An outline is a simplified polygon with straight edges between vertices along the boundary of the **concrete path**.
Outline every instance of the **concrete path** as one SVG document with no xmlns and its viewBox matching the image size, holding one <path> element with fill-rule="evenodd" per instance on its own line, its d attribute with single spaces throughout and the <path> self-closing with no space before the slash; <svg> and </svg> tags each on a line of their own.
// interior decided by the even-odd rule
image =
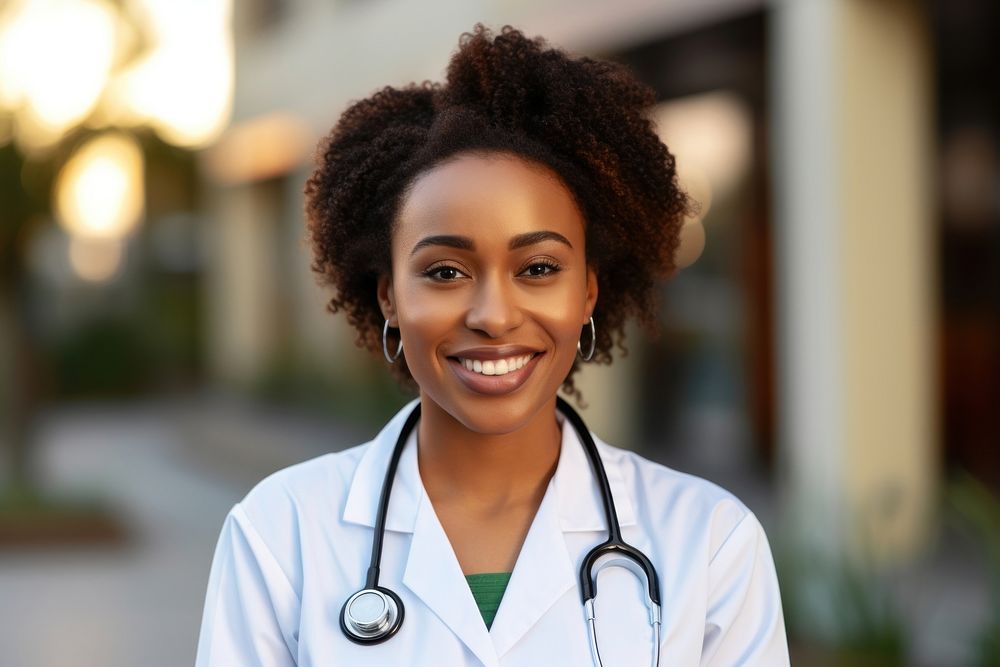
<svg viewBox="0 0 1000 667">
<path fill-rule="evenodd" d="M 334 441 L 328 428 L 300 426 L 297 433 L 283 426 L 284 435 L 298 444 L 277 447 L 234 406 L 213 405 L 212 429 L 228 430 L 226 437 L 238 437 L 240 428 L 255 432 L 256 441 L 247 437 L 238 457 L 225 464 L 212 443 L 199 443 L 197 437 L 214 438 L 198 421 L 205 412 L 188 404 L 77 408 L 52 412 L 42 420 L 38 464 L 45 485 L 62 493 L 73 491 L 108 500 L 119 510 L 133 534 L 125 548 L 91 548 L 60 551 L 0 552 L 0 665 L 12 667 L 98 666 L 105 667 L 175 667 L 193 664 L 209 568 L 218 534 L 227 511 L 268 471 L 321 453 L 321 440 Z M 341 444 L 360 442 L 340 439 Z"/>
</svg>

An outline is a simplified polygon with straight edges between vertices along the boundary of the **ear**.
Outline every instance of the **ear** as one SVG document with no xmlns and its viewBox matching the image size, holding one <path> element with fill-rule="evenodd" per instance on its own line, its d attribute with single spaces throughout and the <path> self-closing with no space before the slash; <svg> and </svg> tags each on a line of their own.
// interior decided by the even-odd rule
<svg viewBox="0 0 1000 667">
<path fill-rule="evenodd" d="M 384 318 L 388 321 L 390 327 L 397 327 L 395 300 L 391 275 L 383 274 L 379 276 L 377 286 L 377 299 Z"/>
<path fill-rule="evenodd" d="M 598 285 L 597 274 L 593 266 L 588 266 L 587 271 L 587 283 L 586 287 L 587 293 L 586 300 L 585 313 L 588 319 L 592 316 L 595 308 L 598 295 Z M 587 324 L 586 320 L 581 324 Z"/>
</svg>

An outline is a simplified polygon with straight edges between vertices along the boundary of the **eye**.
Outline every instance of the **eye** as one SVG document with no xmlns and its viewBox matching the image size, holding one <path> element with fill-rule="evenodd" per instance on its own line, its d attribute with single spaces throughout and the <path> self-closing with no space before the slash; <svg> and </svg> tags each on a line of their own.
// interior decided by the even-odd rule
<svg viewBox="0 0 1000 667">
<path fill-rule="evenodd" d="M 561 270 L 561 266 L 553 261 L 547 259 L 543 260 L 536 260 L 529 264 L 521 273 L 530 278 L 540 278 L 548 276 Z"/>
<path fill-rule="evenodd" d="M 461 271 L 453 266 L 445 265 L 432 267 L 424 272 L 424 275 L 433 280 L 439 282 L 451 282 L 456 280 L 460 277 L 466 275 Z"/>
</svg>

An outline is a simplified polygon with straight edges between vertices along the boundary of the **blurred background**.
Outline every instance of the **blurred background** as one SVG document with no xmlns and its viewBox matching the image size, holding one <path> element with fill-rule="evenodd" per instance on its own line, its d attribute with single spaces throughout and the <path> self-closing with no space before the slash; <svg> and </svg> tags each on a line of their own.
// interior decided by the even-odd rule
<svg viewBox="0 0 1000 667">
<path fill-rule="evenodd" d="M 1000 644 L 1000 4 L 987 0 L 438 0 L 7 0 L 0 4 L 0 664 L 23 667 L 71 664 L 167 666 L 192 663 L 214 542 L 226 513 L 263 475 L 289 464 L 365 441 L 408 397 L 393 385 L 381 362 L 357 350 L 344 318 L 331 316 L 308 268 L 302 193 L 315 146 L 349 102 L 385 85 L 440 78 L 460 35 L 480 20 L 496 30 L 508 23 L 572 52 L 624 62 L 656 90 L 660 102 L 650 111 L 702 213 L 685 227 L 680 272 L 663 288 L 659 336 L 632 331 L 629 357 L 584 373 L 585 414 L 595 433 L 668 465 L 706 477 L 737 493 L 762 518 L 777 561 L 794 665 L 999 665 Z"/>
</svg>

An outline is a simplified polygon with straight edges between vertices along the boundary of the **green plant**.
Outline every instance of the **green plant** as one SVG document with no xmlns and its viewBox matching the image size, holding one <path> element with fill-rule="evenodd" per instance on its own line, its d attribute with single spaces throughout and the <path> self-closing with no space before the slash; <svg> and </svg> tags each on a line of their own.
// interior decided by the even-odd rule
<svg viewBox="0 0 1000 667">
<path fill-rule="evenodd" d="M 798 663 L 814 665 L 904 665 L 909 641 L 907 625 L 897 601 L 897 584 L 893 570 L 879 561 L 874 539 L 862 540 L 856 549 L 850 550 L 846 544 L 832 548 L 828 542 L 815 537 L 811 541 L 801 532 L 775 536 L 774 551 L 788 636 L 792 646 L 799 649 Z M 853 526 L 867 525 L 857 516 Z"/>
<path fill-rule="evenodd" d="M 136 323 L 120 317 L 96 317 L 60 339 L 52 349 L 58 395 L 63 398 L 126 397 L 142 391 L 149 387 L 152 380 L 154 359 L 148 348 L 148 342 Z"/>
<path fill-rule="evenodd" d="M 984 627 L 980 629 L 971 642 L 970 667 L 997 667 L 1000 663 L 1000 500 L 983 484 L 971 475 L 963 472 L 948 486 L 947 501 L 959 528 L 965 531 L 976 543 L 981 545 L 985 553 L 991 584 L 991 614 Z"/>
</svg>

